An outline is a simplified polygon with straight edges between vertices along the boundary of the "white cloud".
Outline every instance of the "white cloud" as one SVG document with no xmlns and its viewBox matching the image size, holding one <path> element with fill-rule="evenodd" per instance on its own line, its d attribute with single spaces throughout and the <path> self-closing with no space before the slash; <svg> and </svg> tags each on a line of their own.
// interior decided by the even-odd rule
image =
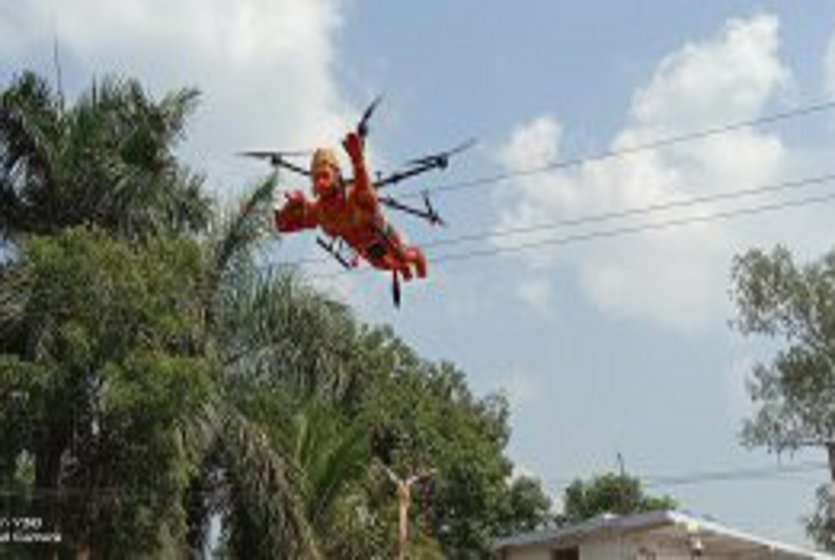
<svg viewBox="0 0 835 560">
<path fill-rule="evenodd" d="M 519 284 L 517 292 L 519 299 L 530 306 L 541 316 L 545 318 L 552 318 L 554 309 L 554 295 L 552 285 L 548 279 L 544 277 L 531 277 L 525 279 Z"/>
<path fill-rule="evenodd" d="M 200 169 L 208 170 L 214 183 L 222 183 L 223 192 L 239 188 L 241 174 L 255 176 L 265 173 L 265 166 L 236 157 L 233 153 L 247 149 L 304 149 L 323 142 L 337 144 L 340 135 L 359 113 L 341 96 L 333 73 L 336 51 L 333 43 L 341 24 L 341 3 L 337 0 L 244 0 L 236 3 L 219 0 L 126 0 L 121 2 L 32 0 L 22 3 L 6 3 L 0 9 L 0 55 L 8 61 L 20 60 L 21 67 L 31 59 L 31 51 L 51 51 L 53 35 L 57 38 L 65 68 L 79 68 L 85 74 L 74 81 L 87 85 L 94 76 L 112 72 L 137 77 L 157 95 L 178 87 L 195 86 L 203 91 L 203 101 L 189 131 L 185 155 Z"/>
<path fill-rule="evenodd" d="M 732 254 L 754 244 L 785 240 L 782 234 L 824 227 L 819 212 L 788 211 L 758 219 L 761 227 L 741 226 L 739 221 L 715 221 L 637 234 L 621 235 L 569 247 L 559 242 L 535 252 L 518 253 L 511 258 L 521 260 L 538 280 L 545 270 L 575 273 L 585 294 L 602 310 L 617 316 L 651 320 L 688 332 L 728 318 L 730 311 L 727 299 L 728 271 Z M 510 228 L 535 225 L 764 186 L 785 180 L 790 168 L 794 179 L 800 177 L 802 155 L 791 154 L 777 134 L 746 128 L 653 150 L 647 150 L 546 174 L 522 176 L 509 189 L 505 184 L 493 194 L 498 213 L 497 232 Z M 715 36 L 698 43 L 690 43 L 663 59 L 646 85 L 637 90 L 629 108 L 627 126 L 613 137 L 609 150 L 618 151 L 661 139 L 764 116 L 767 105 L 791 83 L 791 72 L 778 58 L 779 26 L 776 16 L 758 15 L 749 19 L 729 21 Z M 508 172 L 524 171 L 572 156 L 561 153 L 563 125 L 551 116 L 541 116 L 517 128 L 501 150 L 499 160 Z M 560 238 L 705 215 L 776 201 L 774 197 L 702 205 L 607 222 L 595 222 L 573 229 L 544 229 L 530 235 L 493 238 L 496 245 L 508 247 L 523 242 Z M 540 287 L 534 292 L 523 277 L 519 288 L 524 294 L 547 293 Z M 537 298 L 527 297 L 532 304 L 538 304 Z"/>
<path fill-rule="evenodd" d="M 631 114 L 635 120 L 645 126 L 672 124 L 686 129 L 702 126 L 706 123 L 742 120 L 757 115 L 776 88 L 788 82 L 789 73 L 777 58 L 779 39 L 777 18 L 769 15 L 759 15 L 747 20 L 733 19 L 729 21 L 719 35 L 708 41 L 688 44 L 662 60 L 648 86 L 639 90 L 634 97 Z"/>
</svg>

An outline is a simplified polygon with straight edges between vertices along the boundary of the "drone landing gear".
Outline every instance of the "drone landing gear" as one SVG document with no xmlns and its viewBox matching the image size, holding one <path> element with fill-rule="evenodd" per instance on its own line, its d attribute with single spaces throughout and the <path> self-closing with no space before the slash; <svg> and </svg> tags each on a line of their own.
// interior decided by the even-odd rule
<svg viewBox="0 0 835 560">
<path fill-rule="evenodd" d="M 438 225 L 445 226 L 446 224 L 442 218 L 438 214 L 433 207 L 430 200 L 427 192 L 422 193 L 425 210 L 412 207 L 402 203 L 390 196 L 379 197 L 379 202 L 385 206 L 422 218 L 426 220 L 432 225 Z"/>
<path fill-rule="evenodd" d="M 328 241 L 323 240 L 322 238 L 317 236 L 316 240 L 318 245 L 321 247 L 338 261 L 344 268 L 349 270 L 356 266 L 353 262 L 348 260 L 343 254 L 343 248 L 342 241 L 335 237 Z"/>
<path fill-rule="evenodd" d="M 395 269 L 392 273 L 392 289 L 393 303 L 395 307 L 399 309 L 401 297 L 399 276 L 397 271 Z"/>
</svg>

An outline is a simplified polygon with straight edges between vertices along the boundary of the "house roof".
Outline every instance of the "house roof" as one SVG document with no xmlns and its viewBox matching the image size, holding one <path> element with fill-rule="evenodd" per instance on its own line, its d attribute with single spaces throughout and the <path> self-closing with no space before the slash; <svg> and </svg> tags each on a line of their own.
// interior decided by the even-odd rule
<svg viewBox="0 0 835 560">
<path fill-rule="evenodd" d="M 698 536 L 707 550 L 716 550 L 726 553 L 780 552 L 783 558 L 835 560 L 833 556 L 812 551 L 777 541 L 762 538 L 727 527 L 715 521 L 681 511 L 667 510 L 621 516 L 610 514 L 605 514 L 574 525 L 525 533 L 497 540 L 494 546 L 494 550 L 531 545 L 547 545 L 581 541 L 614 533 L 620 535 L 625 533 L 646 534 L 658 539 L 682 542 L 691 537 Z"/>
</svg>

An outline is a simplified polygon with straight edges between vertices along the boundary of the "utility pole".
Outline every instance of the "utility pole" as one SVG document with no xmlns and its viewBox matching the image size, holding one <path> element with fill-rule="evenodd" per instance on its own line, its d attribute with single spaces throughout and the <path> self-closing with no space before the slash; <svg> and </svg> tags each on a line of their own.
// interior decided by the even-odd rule
<svg viewBox="0 0 835 560">
<path fill-rule="evenodd" d="M 619 467 L 620 482 L 619 480 L 620 507 L 623 511 L 619 513 L 625 514 L 629 509 L 627 501 L 627 496 L 625 495 L 626 475 L 624 460 L 620 451 L 617 451 L 616 457 Z"/>
<path fill-rule="evenodd" d="M 389 478 L 396 485 L 399 504 L 398 550 L 397 560 L 405 560 L 406 549 L 408 542 L 408 511 L 411 504 L 411 487 L 418 481 L 431 477 L 436 473 L 435 469 L 426 470 L 405 478 L 400 478 L 389 468 L 385 465 L 382 466 Z"/>
</svg>

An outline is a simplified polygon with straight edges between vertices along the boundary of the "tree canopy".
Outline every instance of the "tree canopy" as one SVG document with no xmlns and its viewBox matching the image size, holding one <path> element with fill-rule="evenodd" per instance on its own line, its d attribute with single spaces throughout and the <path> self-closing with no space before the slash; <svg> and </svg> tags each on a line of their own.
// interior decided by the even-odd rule
<svg viewBox="0 0 835 560">
<path fill-rule="evenodd" d="M 39 76 L 25 72 L 0 93 L 0 234 L 3 256 L 0 270 L 0 484 L 15 495 L 14 509 L 37 514 L 64 538 L 50 552 L 81 557 L 179 557 L 201 554 L 208 544 L 210 520 L 221 519 L 220 556 L 238 558 L 306 558 L 388 558 L 395 551 L 398 516 L 395 492 L 383 469 L 404 475 L 431 467 L 436 474 L 415 490 L 410 518 L 413 552 L 429 558 L 486 554 L 495 535 L 543 523 L 549 500 L 534 480 L 510 481 L 512 465 L 505 452 L 509 436 L 507 403 L 499 395 L 475 396 L 454 364 L 427 362 L 388 327 L 360 323 L 349 307 L 310 287 L 296 272 L 266 267 L 259 255 L 266 242 L 275 251 L 275 235 L 268 232 L 274 176 L 254 184 L 235 211 L 216 212 L 198 174 L 192 173 L 173 156 L 198 93 L 185 88 L 153 101 L 135 80 L 105 78 L 68 107 Z M 43 549 L 7 548 L 16 556 L 44 556 Z"/>
<path fill-rule="evenodd" d="M 753 417 L 745 421 L 741 435 L 744 444 L 751 447 L 763 447 L 777 453 L 808 447 L 817 447 L 826 450 L 830 468 L 830 481 L 835 483 L 835 250 L 830 251 L 817 260 L 804 266 L 798 266 L 787 248 L 777 246 L 769 254 L 755 248 L 735 258 L 733 269 L 733 296 L 737 309 L 736 326 L 743 335 L 757 335 L 778 341 L 781 346 L 771 362 L 755 364 L 748 385 L 749 393 L 757 409 Z M 828 501 L 817 499 L 818 509 L 809 524 L 810 534 L 823 546 L 833 548 L 833 540 L 824 533 L 835 534 L 835 528 Z"/>
<path fill-rule="evenodd" d="M 186 119 L 196 106 L 197 90 L 184 89 L 170 93 L 158 102 L 152 99 L 137 80 L 108 77 L 90 87 L 75 104 L 66 108 L 62 97 L 52 90 L 48 83 L 34 73 L 24 71 L 0 96 L 0 238 L 15 238 L 22 234 L 52 234 L 64 228 L 86 224 L 95 224 L 115 235 L 133 239 L 156 233 L 198 231 L 205 227 L 210 216 L 209 199 L 202 193 L 203 177 L 193 173 L 174 157 L 174 150 L 184 135 Z"/>
<path fill-rule="evenodd" d="M 675 499 L 668 496 L 655 497 L 645 493 L 639 478 L 623 474 L 606 473 L 592 478 L 588 481 L 577 479 L 565 489 L 563 499 L 563 513 L 559 519 L 560 523 L 565 524 L 577 523 L 605 513 L 610 513 L 622 515 L 650 511 L 675 509 L 678 505 Z"/>
</svg>

